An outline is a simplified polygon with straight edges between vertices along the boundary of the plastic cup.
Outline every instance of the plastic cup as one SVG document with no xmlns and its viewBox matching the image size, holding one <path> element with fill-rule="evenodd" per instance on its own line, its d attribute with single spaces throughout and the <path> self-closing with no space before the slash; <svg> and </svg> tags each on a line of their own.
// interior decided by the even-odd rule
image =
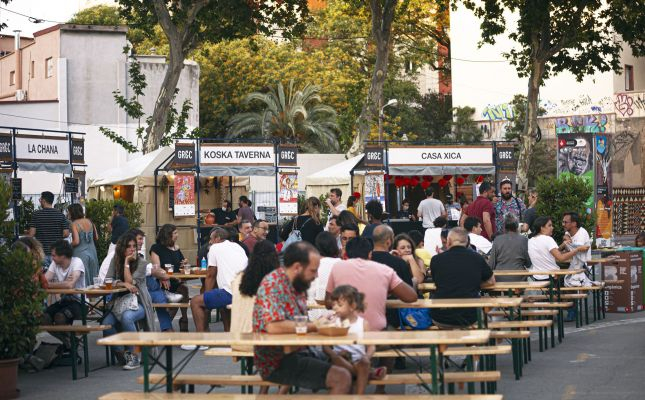
<svg viewBox="0 0 645 400">
<path fill-rule="evenodd" d="M 188 275 L 191 274 L 191 268 L 189 264 L 185 264 L 184 267 L 184 274 Z"/>
<path fill-rule="evenodd" d="M 95 288 L 100 288 L 102 283 L 101 278 L 97 276 L 93 278 L 93 284 Z"/>
<path fill-rule="evenodd" d="M 307 316 L 295 316 L 294 319 L 296 326 L 295 330 L 297 335 L 306 335 L 307 331 L 307 324 L 308 320 Z"/>
</svg>

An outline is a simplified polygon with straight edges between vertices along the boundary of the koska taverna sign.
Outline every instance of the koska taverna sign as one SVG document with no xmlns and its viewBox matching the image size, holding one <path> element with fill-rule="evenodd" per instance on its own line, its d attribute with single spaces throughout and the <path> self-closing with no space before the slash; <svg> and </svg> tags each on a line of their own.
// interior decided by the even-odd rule
<svg viewBox="0 0 645 400">
<path fill-rule="evenodd" d="M 419 147 L 411 146 L 409 147 L 392 147 L 388 149 L 388 161 L 389 165 L 493 165 L 493 146 L 434 147 L 436 146 Z"/>
<path fill-rule="evenodd" d="M 200 165 L 275 165 L 275 154 L 273 145 L 252 144 L 246 145 L 206 144 L 202 144 L 200 148 Z"/>
</svg>

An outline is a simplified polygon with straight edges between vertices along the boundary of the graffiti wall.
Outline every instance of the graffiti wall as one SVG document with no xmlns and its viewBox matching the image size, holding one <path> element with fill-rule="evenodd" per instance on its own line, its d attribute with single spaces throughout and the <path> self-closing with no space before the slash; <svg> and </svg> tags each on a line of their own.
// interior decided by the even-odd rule
<svg viewBox="0 0 645 400">
<path fill-rule="evenodd" d="M 645 92 L 639 92 L 637 93 L 619 93 L 615 95 L 614 104 L 615 112 L 618 118 L 640 118 L 645 117 Z"/>
</svg>

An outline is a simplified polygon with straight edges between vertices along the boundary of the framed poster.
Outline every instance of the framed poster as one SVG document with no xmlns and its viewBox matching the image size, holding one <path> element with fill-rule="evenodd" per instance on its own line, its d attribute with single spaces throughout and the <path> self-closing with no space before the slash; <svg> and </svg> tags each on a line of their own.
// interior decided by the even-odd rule
<svg viewBox="0 0 645 400">
<path fill-rule="evenodd" d="M 298 183 L 297 174 L 291 172 L 289 173 L 281 173 L 279 179 L 279 209 L 281 215 L 298 215 Z"/>
<path fill-rule="evenodd" d="M 581 177 L 588 183 L 590 187 L 594 188 L 594 136 L 587 134 L 559 134 L 558 139 L 557 172 L 559 176 L 573 175 Z M 590 212 L 594 207 L 594 195 L 592 194 L 586 203 L 586 207 Z"/>
<path fill-rule="evenodd" d="M 174 178 L 174 217 L 195 216 L 195 176 L 192 174 L 176 174 Z"/>
<path fill-rule="evenodd" d="M 380 201 L 385 210 L 385 193 L 384 174 L 367 174 L 365 177 L 365 201 L 366 203 L 372 200 L 376 200 Z"/>
</svg>

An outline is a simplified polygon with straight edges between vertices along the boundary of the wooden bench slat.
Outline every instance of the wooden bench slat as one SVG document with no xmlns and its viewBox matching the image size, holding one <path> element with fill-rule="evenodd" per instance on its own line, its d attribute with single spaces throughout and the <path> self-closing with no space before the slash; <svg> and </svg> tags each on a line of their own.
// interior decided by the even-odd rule
<svg viewBox="0 0 645 400">
<path fill-rule="evenodd" d="M 190 303 L 154 303 L 152 304 L 153 308 L 188 308 L 190 307 Z"/>
<path fill-rule="evenodd" d="M 553 324 L 553 320 L 530 320 L 528 321 L 492 321 L 488 323 L 488 328 L 493 329 L 503 329 L 526 328 L 540 328 L 549 327 Z"/>
<path fill-rule="evenodd" d="M 491 355 L 510 354 L 512 350 L 512 347 L 508 345 L 501 345 L 497 346 L 473 346 L 455 347 L 449 348 L 442 353 L 446 356 L 458 356 L 481 355 Z"/>
<path fill-rule="evenodd" d="M 178 400 L 182 399 L 197 400 L 283 400 L 287 397 L 283 395 L 246 395 L 230 393 L 219 393 L 215 394 L 195 393 L 186 394 L 178 393 L 167 393 L 157 392 L 153 393 L 131 392 L 115 392 L 102 395 L 98 400 Z M 410 395 L 400 395 L 333 395 L 336 400 L 410 400 Z M 464 395 L 460 394 L 458 395 L 423 395 L 432 399 L 441 400 L 503 400 L 503 395 Z M 290 394 L 287 399 L 294 400 L 329 400 L 329 394 L 308 394 Z"/>
<path fill-rule="evenodd" d="M 498 331 L 492 330 L 490 336 L 491 339 L 525 339 L 530 337 L 530 331 Z"/>
<path fill-rule="evenodd" d="M 559 311 L 557 310 L 526 310 L 521 312 L 521 317 L 533 317 L 550 316 L 557 315 Z M 501 310 L 494 310 L 496 311 L 491 311 L 486 315 L 491 316 L 497 316 L 504 317 L 509 315 L 509 313 Z"/>
<path fill-rule="evenodd" d="M 39 327 L 41 331 L 56 332 L 66 332 L 85 333 L 101 331 L 104 331 L 111 328 L 111 325 L 42 325 Z"/>
<path fill-rule="evenodd" d="M 219 347 L 215 348 L 210 348 L 203 353 L 207 356 L 222 357 L 253 357 L 255 353 L 251 352 L 241 351 L 237 351 L 227 347 Z"/>
<path fill-rule="evenodd" d="M 574 300 L 583 299 L 589 296 L 587 295 L 589 294 L 563 294 L 559 296 L 561 300 Z M 539 300 L 548 300 L 550 296 L 546 295 L 531 295 L 523 297 L 528 301 Z"/>
<path fill-rule="evenodd" d="M 526 302 L 528 303 L 523 303 L 519 306 L 522 308 L 569 308 L 573 306 L 573 302 Z"/>
<path fill-rule="evenodd" d="M 582 286 L 580 287 L 564 287 L 560 289 L 561 292 L 582 291 L 592 291 L 601 290 L 605 287 L 601 286 Z"/>
</svg>

